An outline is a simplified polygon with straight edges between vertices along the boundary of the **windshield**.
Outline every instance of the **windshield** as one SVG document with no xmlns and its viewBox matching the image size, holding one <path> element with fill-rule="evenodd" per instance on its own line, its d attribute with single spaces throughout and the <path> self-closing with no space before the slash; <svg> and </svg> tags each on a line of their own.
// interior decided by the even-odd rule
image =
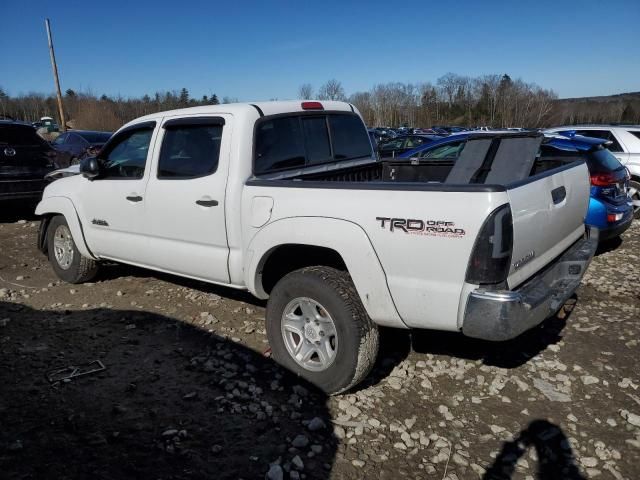
<svg viewBox="0 0 640 480">
<path fill-rule="evenodd" d="M 74 132 L 83 138 L 90 143 L 102 143 L 100 144 L 106 143 L 109 138 L 113 135 L 109 132 Z"/>
</svg>

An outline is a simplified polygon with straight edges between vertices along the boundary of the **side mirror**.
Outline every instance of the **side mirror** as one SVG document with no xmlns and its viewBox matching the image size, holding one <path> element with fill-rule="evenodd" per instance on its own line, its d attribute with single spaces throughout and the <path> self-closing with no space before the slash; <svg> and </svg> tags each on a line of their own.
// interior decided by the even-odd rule
<svg viewBox="0 0 640 480">
<path fill-rule="evenodd" d="M 81 160 L 80 165 L 80 172 L 86 179 L 92 180 L 96 178 L 100 173 L 100 163 L 96 157 L 88 157 Z"/>
</svg>

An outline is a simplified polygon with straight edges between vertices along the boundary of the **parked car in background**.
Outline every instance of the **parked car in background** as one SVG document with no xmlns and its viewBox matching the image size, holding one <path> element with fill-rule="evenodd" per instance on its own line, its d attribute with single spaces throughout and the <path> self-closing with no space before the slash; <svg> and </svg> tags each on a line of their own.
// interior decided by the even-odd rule
<svg viewBox="0 0 640 480">
<path fill-rule="evenodd" d="M 374 130 L 377 135 L 390 139 L 395 137 L 398 135 L 395 130 L 389 127 L 375 127 L 371 130 Z"/>
<path fill-rule="evenodd" d="M 545 132 L 556 133 L 560 133 L 566 136 L 578 135 L 603 139 L 612 142 L 606 146 L 613 154 L 629 171 L 631 177 L 630 182 L 629 193 L 633 203 L 634 215 L 636 219 L 640 219 L 640 125 L 586 125 L 566 126 L 556 127 L 545 130 Z"/>
<path fill-rule="evenodd" d="M 65 166 L 76 164 L 86 156 L 95 156 L 111 136 L 112 132 L 91 131 L 83 130 L 71 130 L 59 135 L 51 144 L 55 150 L 59 153 L 60 163 Z"/>
<path fill-rule="evenodd" d="M 39 199 L 45 186 L 44 176 L 62 165 L 56 164 L 56 154 L 49 144 L 39 136 L 33 126 L 29 124 L 10 120 L 0 120 L 0 200 L 25 199 Z"/>
<path fill-rule="evenodd" d="M 380 129 L 370 128 L 368 131 L 370 139 L 374 148 L 377 149 L 378 144 L 386 142 L 394 138 L 394 136 L 389 135 L 381 133 Z"/>
<path fill-rule="evenodd" d="M 432 143 L 433 141 L 441 139 L 441 136 L 433 135 L 402 135 L 378 145 L 378 151 L 381 158 L 394 157 L 399 155 L 409 150 Z"/>
<path fill-rule="evenodd" d="M 446 134 L 460 133 L 468 130 L 469 129 L 464 127 L 458 126 L 434 126 L 431 128 L 435 131 L 442 132 L 448 133 Z"/>
<path fill-rule="evenodd" d="M 439 135 L 439 132 L 437 132 L 430 128 L 414 128 L 413 130 L 413 134 L 420 135 Z"/>
<path fill-rule="evenodd" d="M 540 162 L 551 165 L 559 159 L 568 160 L 572 159 L 585 161 L 589 170 L 591 183 L 590 200 L 585 223 L 600 230 L 600 240 L 606 240 L 620 235 L 629 227 L 633 219 L 633 209 L 629 195 L 629 176 L 627 170 L 606 147 L 607 140 L 577 136 L 567 137 L 548 134 L 541 145 L 539 153 Z M 435 166 L 454 164 L 469 137 L 495 134 L 495 132 L 470 132 L 450 136 L 438 141 L 401 154 L 398 159 L 410 160 L 414 163 L 428 163 Z"/>
</svg>

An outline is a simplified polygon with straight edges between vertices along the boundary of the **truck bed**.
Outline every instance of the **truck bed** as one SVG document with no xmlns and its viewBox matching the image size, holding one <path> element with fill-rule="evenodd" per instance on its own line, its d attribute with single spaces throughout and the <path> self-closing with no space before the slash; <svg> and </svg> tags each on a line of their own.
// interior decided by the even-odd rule
<svg viewBox="0 0 640 480">
<path fill-rule="evenodd" d="M 494 184 L 490 175 L 498 148 L 490 148 L 487 152 L 477 152 L 484 155 L 483 160 L 465 158 L 462 154 L 458 160 L 448 159 L 426 159 L 414 158 L 403 160 L 391 160 L 373 161 L 362 164 L 330 168 L 325 168 L 321 171 L 309 170 L 295 173 L 283 179 L 322 182 L 375 183 L 423 183 L 457 185 L 485 185 Z M 507 186 L 570 165 L 580 160 L 570 153 L 566 155 L 558 154 L 541 156 L 540 152 L 546 149 L 545 145 L 541 145 L 538 151 L 531 149 L 527 151 L 509 152 L 512 156 L 510 166 L 517 167 L 511 176 L 503 177 L 507 180 L 496 184 Z M 474 160 L 477 167 L 474 173 L 466 176 L 452 175 L 455 163 L 470 161 L 474 167 Z"/>
</svg>

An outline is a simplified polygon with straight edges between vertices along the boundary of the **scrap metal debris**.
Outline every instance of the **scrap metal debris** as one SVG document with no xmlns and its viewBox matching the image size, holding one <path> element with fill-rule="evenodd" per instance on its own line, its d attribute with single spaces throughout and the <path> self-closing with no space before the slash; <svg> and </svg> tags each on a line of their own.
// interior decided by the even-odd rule
<svg viewBox="0 0 640 480">
<path fill-rule="evenodd" d="M 56 384 L 60 382 L 68 382 L 75 378 L 100 372 L 106 370 L 106 368 L 100 360 L 94 360 L 94 361 L 78 366 L 70 366 L 50 371 L 46 373 L 47 380 L 52 384 Z"/>
</svg>

